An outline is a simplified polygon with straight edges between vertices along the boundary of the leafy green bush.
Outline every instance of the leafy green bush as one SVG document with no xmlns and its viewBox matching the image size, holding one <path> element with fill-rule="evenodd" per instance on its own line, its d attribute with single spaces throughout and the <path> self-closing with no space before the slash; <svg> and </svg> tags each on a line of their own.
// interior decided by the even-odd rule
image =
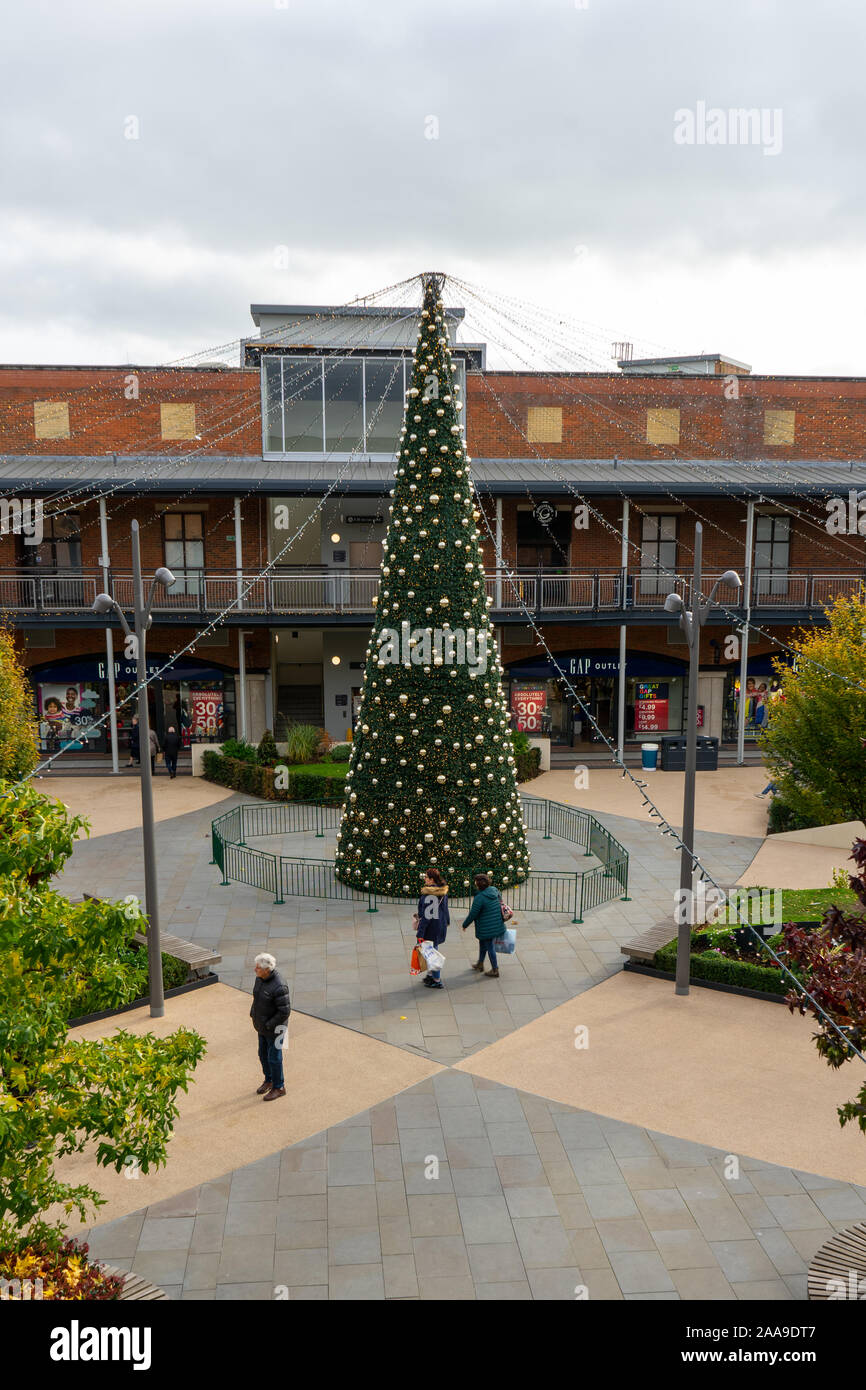
<svg viewBox="0 0 866 1390">
<path fill-rule="evenodd" d="M 35 767 L 38 760 L 36 724 L 33 714 L 33 698 L 30 685 L 16 649 L 12 632 L 4 619 L 0 626 L 0 778 L 14 781 L 25 776 Z"/>
<path fill-rule="evenodd" d="M 526 782 L 538 776 L 540 771 L 541 750 L 536 747 L 530 747 L 526 753 L 515 753 L 516 774 L 518 783 Z"/>
<path fill-rule="evenodd" d="M 524 731 L 513 730 L 511 734 L 512 745 L 515 757 L 522 754 L 526 754 L 530 752 L 531 746 L 528 734 Z"/>
<path fill-rule="evenodd" d="M 768 814 L 768 834 L 782 833 L 793 830 L 807 829 L 825 824 L 827 814 L 817 801 L 813 808 L 810 803 L 802 799 L 796 807 L 790 804 L 782 794 L 775 794 L 771 799 Z"/>
<path fill-rule="evenodd" d="M 93 1040 L 69 1035 L 68 1020 L 80 1016 L 81 1002 L 92 982 L 115 996 L 129 987 L 129 963 L 122 959 L 131 934 L 142 921 L 140 910 L 130 911 L 131 904 L 87 900 L 73 904 L 48 884 L 70 856 L 81 821 L 69 817 L 65 807 L 26 784 L 18 787 L 0 786 L 0 1250 L 36 1247 L 45 1240 L 57 1250 L 73 1210 L 84 1224 L 93 1225 L 93 1211 L 106 1200 L 91 1184 L 55 1170 L 55 1161 L 91 1150 L 98 1165 L 124 1172 L 131 1158 L 145 1175 L 163 1163 L 177 1110 L 175 1100 L 206 1049 L 205 1039 L 185 1028 L 160 1039 L 150 1033 L 140 1036 L 121 1030 Z"/>
<path fill-rule="evenodd" d="M 266 729 L 263 734 L 258 746 L 257 757 L 260 765 L 268 767 L 274 767 L 280 759 L 272 730 Z"/>
<path fill-rule="evenodd" d="M 735 935 L 729 930 L 710 931 L 692 935 L 692 951 L 690 957 L 690 977 L 784 996 L 791 987 L 790 979 L 774 966 L 767 956 L 767 966 L 748 961 L 733 959 L 721 953 L 726 947 L 733 947 Z M 677 940 L 673 939 L 654 954 L 653 961 L 655 968 L 671 973 L 676 971 Z M 782 937 L 778 936 L 770 939 L 773 949 L 780 955 L 778 947 Z"/>
<path fill-rule="evenodd" d="M 223 743 L 223 751 L 226 756 L 250 763 L 258 763 L 258 751 L 256 747 L 245 740 L 241 739 L 230 738 Z"/>
<path fill-rule="evenodd" d="M 335 763 L 348 763 L 351 756 L 351 745 L 347 743 L 334 744 L 330 752 L 330 760 Z"/>
<path fill-rule="evenodd" d="M 345 769 L 334 767 L 331 776 L 327 764 L 315 765 L 311 768 L 295 770 L 288 768 L 285 777 L 285 785 L 278 786 L 274 768 L 268 768 L 223 755 L 213 750 L 205 750 L 203 759 L 204 775 L 207 780 L 261 799 L 337 803 L 342 802 L 345 792 Z"/>
<path fill-rule="evenodd" d="M 81 990 L 76 1006 L 76 1017 L 123 1007 L 149 995 L 148 957 L 146 948 L 130 944 L 117 951 L 116 959 L 122 970 L 119 975 L 109 980 L 82 975 L 80 980 Z M 189 972 L 188 963 L 162 952 L 163 989 L 167 991 L 186 983 Z"/>
<path fill-rule="evenodd" d="M 322 731 L 312 724 L 301 724 L 287 724 L 286 729 L 287 759 L 288 763 L 303 763 L 312 762 L 318 755 L 322 741 Z"/>
</svg>

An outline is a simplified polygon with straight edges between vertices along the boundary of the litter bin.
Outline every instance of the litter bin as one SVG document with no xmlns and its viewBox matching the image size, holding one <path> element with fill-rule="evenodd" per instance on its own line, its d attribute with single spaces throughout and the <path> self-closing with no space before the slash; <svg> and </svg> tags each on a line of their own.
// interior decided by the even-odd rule
<svg viewBox="0 0 866 1390">
<path fill-rule="evenodd" d="M 718 761 L 719 741 L 718 737 L 706 736 L 699 735 L 697 739 L 696 760 L 696 770 L 718 770 Z"/>
<path fill-rule="evenodd" d="M 661 769 L 669 771 L 684 771 L 686 755 L 686 737 L 678 735 L 664 735 L 661 740 Z"/>
<path fill-rule="evenodd" d="M 645 770 L 656 770 L 658 761 L 658 743 L 641 743 L 642 768 Z"/>
</svg>

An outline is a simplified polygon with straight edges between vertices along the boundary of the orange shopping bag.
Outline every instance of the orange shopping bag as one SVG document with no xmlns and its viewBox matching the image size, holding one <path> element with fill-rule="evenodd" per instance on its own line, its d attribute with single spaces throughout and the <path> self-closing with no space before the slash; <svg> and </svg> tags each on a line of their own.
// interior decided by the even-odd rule
<svg viewBox="0 0 866 1390">
<path fill-rule="evenodd" d="M 410 975 L 414 976 L 422 973 L 426 968 L 425 963 L 416 945 L 412 951 L 410 959 Z"/>
</svg>

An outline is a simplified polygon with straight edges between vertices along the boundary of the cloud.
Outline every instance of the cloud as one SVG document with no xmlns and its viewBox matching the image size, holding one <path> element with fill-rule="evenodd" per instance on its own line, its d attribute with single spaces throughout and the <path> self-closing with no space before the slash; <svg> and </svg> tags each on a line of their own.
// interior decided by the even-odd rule
<svg viewBox="0 0 866 1390">
<path fill-rule="evenodd" d="M 632 0 L 533 0 L 533 4 L 398 0 L 357 7 L 348 0 L 183 0 L 185 4 L 38 0 L 17 11 L 7 47 L 2 144 L 6 206 L 0 240 L 16 271 L 0 332 L 4 360 L 55 360 L 61 344 L 80 360 L 106 361 L 145 350 L 171 358 L 247 333 L 250 301 L 342 301 L 435 264 L 513 292 L 592 313 L 628 337 L 640 334 L 692 351 L 693 304 L 683 297 L 698 284 L 705 334 L 713 341 L 729 317 L 719 288 L 747 264 L 768 293 L 798 297 L 817 257 L 853 269 L 866 228 L 860 169 L 862 11 L 839 0 L 817 7 L 805 0 L 733 0 L 723 8 Z M 759 145 L 677 145 L 675 112 L 708 108 L 782 111 L 782 152 L 768 159 Z M 840 351 L 853 371 L 860 349 L 833 330 L 768 341 L 770 355 L 803 348 L 800 370 L 815 370 Z M 768 328 L 752 300 L 735 323 L 738 341 L 721 346 L 747 359 Z M 585 246 L 597 278 L 574 276 L 574 246 Z M 274 267 L 275 246 L 288 247 L 287 270 Z"/>
</svg>

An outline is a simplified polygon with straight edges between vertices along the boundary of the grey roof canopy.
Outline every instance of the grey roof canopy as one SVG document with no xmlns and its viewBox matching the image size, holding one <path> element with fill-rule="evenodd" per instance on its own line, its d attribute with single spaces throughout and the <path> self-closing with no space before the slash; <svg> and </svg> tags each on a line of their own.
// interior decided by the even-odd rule
<svg viewBox="0 0 866 1390">
<path fill-rule="evenodd" d="M 256 490 L 264 495 L 324 494 L 336 483 L 336 492 L 380 494 L 392 485 L 394 462 L 356 459 L 266 460 L 256 456 L 210 455 L 172 461 L 167 455 L 89 457 L 13 455 L 0 456 L 0 492 L 29 491 L 36 495 L 50 494 L 67 487 L 108 486 L 119 491 L 170 495 L 179 491 L 234 493 Z M 616 494 L 640 496 L 654 493 L 698 496 L 735 495 L 759 497 L 822 493 L 866 486 L 866 462 L 799 461 L 780 464 L 776 461 L 677 460 L 557 459 L 473 459 L 471 468 L 477 490 L 492 495 L 519 495 L 531 490 L 553 496 Z"/>
</svg>

